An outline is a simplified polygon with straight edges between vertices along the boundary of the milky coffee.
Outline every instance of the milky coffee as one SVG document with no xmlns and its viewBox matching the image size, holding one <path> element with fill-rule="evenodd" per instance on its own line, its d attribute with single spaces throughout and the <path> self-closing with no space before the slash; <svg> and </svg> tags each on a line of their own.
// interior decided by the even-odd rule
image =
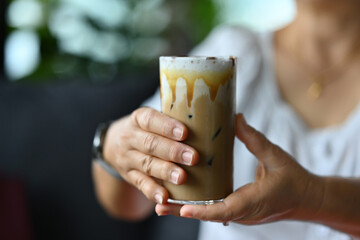
<svg viewBox="0 0 360 240">
<path fill-rule="evenodd" d="M 163 183 L 170 195 L 170 202 L 184 204 L 210 204 L 220 201 L 233 191 L 233 154 L 234 132 L 236 65 L 236 59 L 228 57 L 160 57 L 161 107 L 163 113 L 184 123 L 189 128 L 189 134 L 184 143 L 195 148 L 199 152 L 200 158 L 199 163 L 191 167 L 180 165 L 187 173 L 186 183 L 182 185 L 177 185 L 167 182 Z"/>
</svg>

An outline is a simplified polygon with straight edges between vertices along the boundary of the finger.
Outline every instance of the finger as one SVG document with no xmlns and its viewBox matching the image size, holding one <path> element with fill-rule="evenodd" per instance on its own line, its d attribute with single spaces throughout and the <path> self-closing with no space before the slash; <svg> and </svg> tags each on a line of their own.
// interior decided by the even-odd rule
<svg viewBox="0 0 360 240">
<path fill-rule="evenodd" d="M 150 155 L 145 154 L 138 151 L 135 150 L 127 152 L 130 159 L 133 159 L 133 161 L 128 161 L 130 162 L 129 169 L 136 169 L 150 176 L 166 181 L 171 182 L 175 184 L 183 184 L 186 180 L 186 172 L 181 168 L 177 165 L 171 162 L 160 159 Z"/>
<path fill-rule="evenodd" d="M 182 206 L 183 205 L 175 204 L 171 204 L 168 203 L 164 204 L 157 204 L 155 208 L 155 210 L 158 216 L 171 215 L 180 217 L 180 210 Z"/>
<path fill-rule="evenodd" d="M 253 200 L 251 195 L 251 190 L 252 184 L 249 184 L 242 187 L 235 192 L 231 194 L 222 202 L 211 205 L 185 205 L 181 208 L 180 213 L 181 217 L 194 218 L 201 220 L 208 221 L 226 222 L 241 218 L 246 215 L 250 208 L 250 206 Z"/>
<path fill-rule="evenodd" d="M 186 165 L 191 166 L 197 163 L 199 158 L 198 154 L 195 149 L 185 144 L 168 139 L 159 135 L 144 131 L 141 130 L 136 132 L 135 138 L 130 139 L 131 146 L 137 150 L 146 154 L 150 155 L 166 160 Z"/>
<path fill-rule="evenodd" d="M 154 179 L 136 170 L 132 170 L 128 172 L 127 177 L 130 183 L 131 183 L 140 191 L 150 200 L 161 204 L 167 201 L 168 197 L 168 193 L 166 189 L 158 184 Z"/>
<path fill-rule="evenodd" d="M 187 137 L 188 131 L 185 125 L 179 121 L 169 117 L 162 113 L 150 108 L 140 108 L 134 112 L 132 116 L 135 122 L 139 127 L 145 131 L 154 133 L 174 140 L 181 141 Z"/>
<path fill-rule="evenodd" d="M 228 207 L 227 203 L 223 202 L 220 203 L 217 203 L 213 205 L 184 205 L 180 210 L 180 215 L 181 217 L 192 218 L 205 221 L 213 221 L 224 222 L 231 221 L 233 217 L 231 212 L 234 211 Z"/>
<path fill-rule="evenodd" d="M 249 151 L 257 157 L 260 161 L 264 163 L 266 167 L 278 167 L 284 164 L 286 158 L 282 157 L 286 154 L 281 148 L 274 144 L 269 141 L 264 135 L 247 124 L 242 114 L 238 114 L 236 117 L 236 134 L 239 139 L 243 142 Z"/>
</svg>

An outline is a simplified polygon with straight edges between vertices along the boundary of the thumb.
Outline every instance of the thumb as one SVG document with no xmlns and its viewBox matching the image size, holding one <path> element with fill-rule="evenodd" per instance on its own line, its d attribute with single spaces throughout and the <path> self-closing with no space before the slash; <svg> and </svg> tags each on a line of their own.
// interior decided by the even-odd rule
<svg viewBox="0 0 360 240">
<path fill-rule="evenodd" d="M 285 159 L 288 159 L 283 155 L 287 155 L 281 148 L 276 145 L 272 143 L 261 133 L 252 127 L 247 124 L 242 114 L 238 114 L 236 117 L 236 135 L 239 139 L 239 140 L 243 142 L 249 151 L 261 162 L 267 167 L 277 167 L 284 164 Z"/>
</svg>

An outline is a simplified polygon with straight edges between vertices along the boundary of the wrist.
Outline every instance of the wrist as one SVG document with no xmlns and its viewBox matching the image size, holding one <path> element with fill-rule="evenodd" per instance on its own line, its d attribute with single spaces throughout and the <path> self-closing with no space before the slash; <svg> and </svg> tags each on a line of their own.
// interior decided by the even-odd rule
<svg viewBox="0 0 360 240">
<path fill-rule="evenodd" d="M 321 210 L 324 201 L 326 185 L 326 178 L 309 173 L 308 174 L 308 179 L 306 184 L 304 193 L 301 198 L 303 199 L 300 202 L 299 206 L 293 218 L 297 220 L 308 221 L 316 221 L 317 217 Z"/>
</svg>

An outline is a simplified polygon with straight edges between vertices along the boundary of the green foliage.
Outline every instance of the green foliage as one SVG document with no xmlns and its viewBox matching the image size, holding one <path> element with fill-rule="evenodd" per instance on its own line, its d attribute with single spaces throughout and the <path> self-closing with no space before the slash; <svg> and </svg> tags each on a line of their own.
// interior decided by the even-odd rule
<svg viewBox="0 0 360 240">
<path fill-rule="evenodd" d="M 192 31 L 194 38 L 192 39 L 194 44 L 195 43 L 199 43 L 211 30 L 214 27 L 215 23 L 216 10 L 214 4 L 212 0 L 203 0 L 199 1 L 191 1 L 192 5 L 190 9 L 191 11 L 191 21 L 190 21 L 193 27 Z"/>
<path fill-rule="evenodd" d="M 42 4 L 44 23 L 35 29 L 40 39 L 41 61 L 34 72 L 19 81 L 24 82 L 35 82 L 60 81 L 77 81 L 98 83 L 98 82 L 121 81 L 123 75 L 137 74 L 157 71 L 158 55 L 184 55 L 195 45 L 203 39 L 215 25 L 216 11 L 213 0 L 116 0 L 127 4 L 130 11 L 127 16 L 128 21 L 117 26 L 103 26 L 101 19 L 83 14 L 81 7 L 77 10 L 80 14 L 77 20 L 81 19 L 83 25 L 91 29 L 94 33 L 95 39 L 100 38 L 108 33 L 121 35 L 127 45 L 128 54 L 113 61 L 104 61 L 89 54 L 78 54 L 62 48 L 63 40 L 50 26 L 51 17 L 60 9 L 64 1 L 58 0 L 37 0 Z M 159 28 L 161 21 L 167 26 L 163 29 Z M 9 27 L 9 33 L 20 28 Z M 110 46 L 103 44 L 104 51 Z M 133 19 L 138 16 L 140 20 Z M 156 50 L 157 45 L 160 49 Z"/>
</svg>

